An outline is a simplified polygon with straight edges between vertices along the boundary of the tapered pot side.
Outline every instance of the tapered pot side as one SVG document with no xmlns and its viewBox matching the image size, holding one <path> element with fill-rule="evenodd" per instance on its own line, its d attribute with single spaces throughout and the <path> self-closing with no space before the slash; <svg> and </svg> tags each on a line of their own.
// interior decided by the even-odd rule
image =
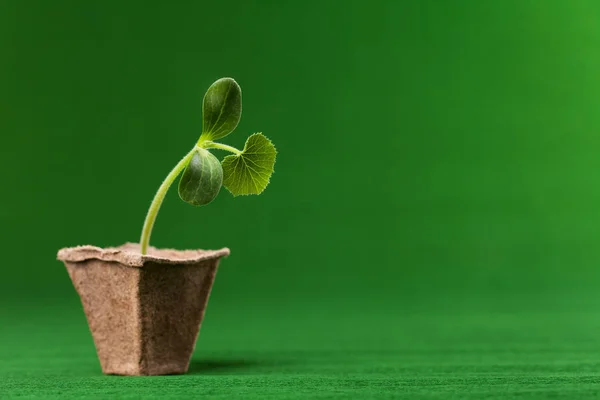
<svg viewBox="0 0 600 400">
<path fill-rule="evenodd" d="M 142 255 L 137 244 L 128 243 L 120 247 L 103 249 L 91 246 L 81 246 L 63 249 L 58 252 L 58 259 L 64 262 L 74 286 L 80 297 L 94 341 L 102 369 L 105 374 L 132 375 L 157 375 L 186 373 L 199 331 L 218 266 L 221 257 L 229 255 L 228 248 L 214 251 L 200 250 L 178 250 L 149 248 L 148 255 Z"/>
</svg>

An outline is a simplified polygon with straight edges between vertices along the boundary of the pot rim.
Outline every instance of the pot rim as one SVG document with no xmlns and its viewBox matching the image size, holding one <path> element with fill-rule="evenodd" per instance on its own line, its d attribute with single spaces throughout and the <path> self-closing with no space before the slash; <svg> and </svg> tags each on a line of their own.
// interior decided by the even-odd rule
<svg viewBox="0 0 600 400">
<path fill-rule="evenodd" d="M 64 248 L 59 250 L 57 255 L 57 259 L 64 262 L 76 263 L 83 262 L 94 259 L 109 262 L 116 262 L 129 267 L 142 267 L 147 263 L 178 265 L 196 264 L 202 261 L 217 259 L 223 257 L 227 257 L 230 253 L 229 248 L 224 248 L 217 250 L 203 250 L 199 249 L 195 250 L 159 249 L 153 247 L 149 247 L 149 254 L 143 255 L 139 252 L 139 244 L 127 242 L 123 245 L 116 247 L 101 248 L 96 246 L 88 245 Z"/>
</svg>

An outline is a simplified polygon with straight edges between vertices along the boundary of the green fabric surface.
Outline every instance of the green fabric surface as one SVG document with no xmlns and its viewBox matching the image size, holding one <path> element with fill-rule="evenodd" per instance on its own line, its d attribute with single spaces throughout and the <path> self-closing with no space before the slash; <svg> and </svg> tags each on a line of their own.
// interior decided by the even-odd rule
<svg viewBox="0 0 600 400">
<path fill-rule="evenodd" d="M 442 313 L 422 310 L 399 310 L 336 306 L 336 314 L 328 312 L 327 306 L 309 303 L 301 308 L 240 305 L 237 310 L 210 306 L 188 374 L 181 376 L 153 377 L 102 376 L 82 312 L 76 313 L 51 308 L 31 319 L 2 329 L 0 353 L 0 398 L 233 398 L 434 398 L 447 399 L 562 398 L 566 399 L 595 398 L 600 395 L 600 314 L 592 311 L 503 311 L 499 309 L 483 311 L 448 310 Z"/>
</svg>

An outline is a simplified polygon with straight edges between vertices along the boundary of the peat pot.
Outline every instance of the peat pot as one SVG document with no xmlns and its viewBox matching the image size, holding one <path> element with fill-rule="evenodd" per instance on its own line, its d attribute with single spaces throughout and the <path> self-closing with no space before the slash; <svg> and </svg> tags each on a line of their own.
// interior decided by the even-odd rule
<svg viewBox="0 0 600 400">
<path fill-rule="evenodd" d="M 92 246 L 82 246 L 61 249 L 58 253 L 58 259 L 63 261 L 74 286 L 81 299 L 103 372 L 107 374 L 128 375 L 149 375 L 182 374 L 187 372 L 220 259 L 230 254 L 227 248 L 215 251 L 199 250 L 178 250 L 149 248 L 148 255 L 142 255 L 137 244 L 128 243 L 120 247 L 104 249 Z"/>
</svg>

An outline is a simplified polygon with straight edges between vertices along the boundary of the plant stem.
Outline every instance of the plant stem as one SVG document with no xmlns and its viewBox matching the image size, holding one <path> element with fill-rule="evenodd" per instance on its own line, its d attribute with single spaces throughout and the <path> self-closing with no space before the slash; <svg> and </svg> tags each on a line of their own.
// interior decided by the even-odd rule
<svg viewBox="0 0 600 400">
<path fill-rule="evenodd" d="M 207 142 L 202 143 L 202 147 L 206 148 L 207 149 L 212 148 L 229 151 L 237 155 L 239 155 L 243 152 L 231 146 L 216 142 L 209 141 L 205 141 Z"/>
<path fill-rule="evenodd" d="M 141 254 L 146 255 L 152 231 L 157 215 L 164 199 L 171 185 L 177 177 L 188 164 L 197 148 L 195 145 L 194 148 L 182 158 L 166 177 L 160 186 L 153 199 L 145 219 L 140 242 L 141 246 Z"/>
</svg>

